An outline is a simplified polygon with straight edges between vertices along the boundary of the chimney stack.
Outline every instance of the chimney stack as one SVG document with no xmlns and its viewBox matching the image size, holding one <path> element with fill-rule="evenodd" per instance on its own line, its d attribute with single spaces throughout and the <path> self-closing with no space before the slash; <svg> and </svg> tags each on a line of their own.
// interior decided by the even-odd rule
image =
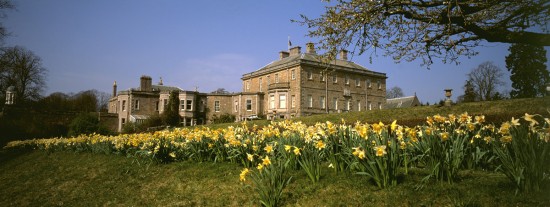
<svg viewBox="0 0 550 207">
<path fill-rule="evenodd" d="M 285 51 L 281 51 L 280 53 L 279 51 L 279 55 L 280 59 L 285 59 L 283 58 L 289 57 L 289 52 Z"/>
<path fill-rule="evenodd" d="M 114 81 L 112 95 L 112 97 L 116 97 L 117 95 L 117 85 L 116 81 Z"/>
<path fill-rule="evenodd" d="M 306 53 L 312 54 L 316 54 L 314 43 L 310 42 L 306 44 Z"/>
<path fill-rule="evenodd" d="M 295 55 L 299 55 L 301 52 L 301 47 L 297 46 L 296 47 L 290 48 L 290 56 Z"/>
<path fill-rule="evenodd" d="M 348 60 L 347 55 L 348 51 L 346 50 L 341 50 L 340 53 L 340 59 L 342 60 L 346 60 L 347 61 Z"/>
<path fill-rule="evenodd" d="M 142 75 L 140 79 L 140 90 L 143 91 L 152 91 L 152 78 L 149 76 Z"/>
</svg>

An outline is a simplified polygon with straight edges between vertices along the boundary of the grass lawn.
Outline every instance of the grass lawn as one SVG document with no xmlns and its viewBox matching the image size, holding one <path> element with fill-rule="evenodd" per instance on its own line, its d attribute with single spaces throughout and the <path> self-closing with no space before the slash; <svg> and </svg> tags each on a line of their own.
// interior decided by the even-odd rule
<svg viewBox="0 0 550 207">
<path fill-rule="evenodd" d="M 258 206 L 253 189 L 239 182 L 239 174 L 242 168 L 238 164 L 224 163 L 209 163 L 181 162 L 165 164 L 158 164 L 117 155 L 65 152 L 24 151 L 4 150 L 0 152 L 0 206 L 191 206 Z M 515 188 L 503 174 L 499 173 L 476 171 L 462 171 L 459 181 L 452 185 L 436 183 L 430 183 L 422 190 L 415 190 L 416 185 L 427 173 L 421 169 L 412 169 L 396 187 L 380 191 L 363 176 L 351 174 L 337 174 L 327 167 L 323 171 L 323 175 L 318 183 L 312 184 L 303 171 L 289 170 L 287 175 L 292 177 L 292 181 L 283 193 L 283 206 L 469 206 L 550 206 L 550 189 L 547 185 L 541 193 L 515 195 Z"/>
</svg>

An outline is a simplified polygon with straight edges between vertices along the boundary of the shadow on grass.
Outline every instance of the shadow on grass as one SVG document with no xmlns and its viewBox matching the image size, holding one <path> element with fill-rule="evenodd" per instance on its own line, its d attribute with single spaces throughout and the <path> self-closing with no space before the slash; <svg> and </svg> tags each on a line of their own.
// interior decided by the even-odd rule
<svg viewBox="0 0 550 207">
<path fill-rule="evenodd" d="M 27 154 L 33 150 L 31 149 L 0 149 L 0 166 L 4 165 L 7 162 L 25 154 Z"/>
</svg>

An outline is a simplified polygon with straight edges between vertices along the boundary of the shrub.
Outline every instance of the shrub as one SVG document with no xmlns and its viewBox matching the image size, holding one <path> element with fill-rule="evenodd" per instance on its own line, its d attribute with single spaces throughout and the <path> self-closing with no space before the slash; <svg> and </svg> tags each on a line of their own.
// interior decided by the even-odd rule
<svg viewBox="0 0 550 207">
<path fill-rule="evenodd" d="M 77 136 L 81 134 L 90 134 L 94 133 L 106 135 L 111 133 L 110 132 L 105 126 L 100 125 L 98 118 L 92 114 L 88 113 L 82 113 L 73 119 L 69 126 L 69 131 L 68 136 Z"/>
<path fill-rule="evenodd" d="M 235 115 L 230 114 L 226 113 L 219 116 L 218 116 L 215 114 L 213 115 L 212 120 L 212 124 L 230 123 L 236 122 L 235 121 L 236 118 Z"/>
</svg>

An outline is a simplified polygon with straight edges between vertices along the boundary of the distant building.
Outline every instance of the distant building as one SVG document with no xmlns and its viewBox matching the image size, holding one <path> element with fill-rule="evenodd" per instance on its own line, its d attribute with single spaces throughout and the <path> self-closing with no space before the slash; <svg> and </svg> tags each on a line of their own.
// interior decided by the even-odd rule
<svg viewBox="0 0 550 207">
<path fill-rule="evenodd" d="M 421 104 L 415 93 L 415 95 L 414 96 L 402 97 L 398 98 L 388 99 L 386 101 L 386 108 L 390 109 L 395 108 L 407 108 L 411 107 L 420 106 Z"/>
<path fill-rule="evenodd" d="M 14 105 L 15 103 L 15 87 L 13 86 L 9 86 L 7 89 L 5 95 L 6 93 L 5 99 L 6 97 L 5 104 L 8 105 Z"/>
</svg>

